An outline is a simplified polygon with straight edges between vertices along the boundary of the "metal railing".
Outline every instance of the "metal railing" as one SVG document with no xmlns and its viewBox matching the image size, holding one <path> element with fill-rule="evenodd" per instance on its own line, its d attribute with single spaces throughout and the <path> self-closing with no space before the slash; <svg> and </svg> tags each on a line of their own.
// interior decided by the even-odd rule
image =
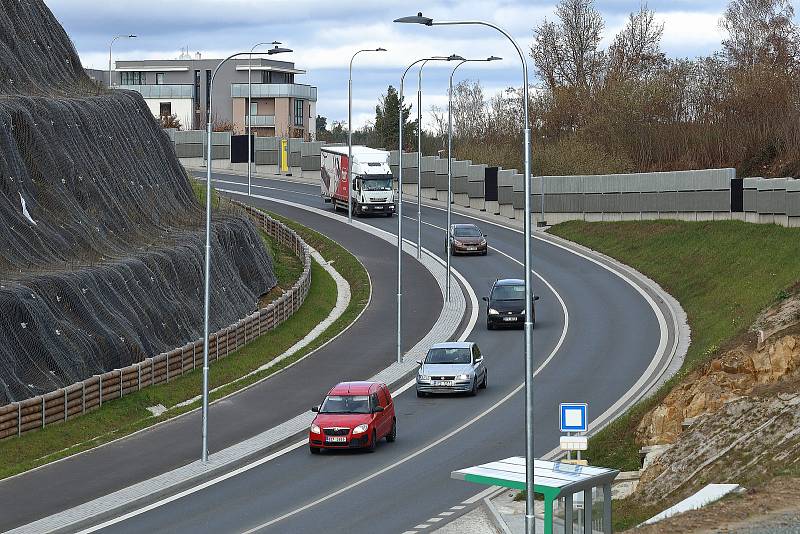
<svg viewBox="0 0 800 534">
<path fill-rule="evenodd" d="M 317 101 L 317 88 L 312 86 L 301 84 L 253 84 L 252 85 L 252 98 L 266 98 L 283 97 L 296 98 L 313 101 Z M 248 83 L 235 83 L 231 85 L 231 97 L 236 98 L 247 98 L 248 94 Z"/>
<path fill-rule="evenodd" d="M 252 126 L 256 127 L 261 126 L 267 126 L 271 127 L 275 126 L 275 115 L 252 115 Z M 249 122 L 250 117 L 247 115 L 245 115 L 245 125 L 247 126 Z"/>
<path fill-rule="evenodd" d="M 115 89 L 124 89 L 139 92 L 143 98 L 160 98 L 183 99 L 189 99 L 193 98 L 193 84 L 148 84 L 146 85 L 119 85 L 112 87 Z"/>
</svg>

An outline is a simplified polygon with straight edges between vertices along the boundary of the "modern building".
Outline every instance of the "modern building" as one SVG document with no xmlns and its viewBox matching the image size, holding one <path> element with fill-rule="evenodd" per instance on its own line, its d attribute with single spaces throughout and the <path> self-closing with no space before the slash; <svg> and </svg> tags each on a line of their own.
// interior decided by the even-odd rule
<svg viewBox="0 0 800 534">
<path fill-rule="evenodd" d="M 302 70 L 296 69 L 294 63 L 254 57 L 251 64 L 247 58 L 227 61 L 214 78 L 212 120 L 219 128 L 232 130 L 234 134 L 245 134 L 247 121 L 248 64 L 252 73 L 252 132 L 258 136 L 274 136 L 312 139 L 315 134 L 317 88 L 310 85 L 295 83 L 295 77 L 306 73 Z M 184 129 L 205 129 L 212 72 L 220 63 L 221 59 L 202 59 L 198 53 L 193 57 L 183 54 L 181 59 L 163 60 L 117 61 L 112 77 L 113 88 L 133 90 L 141 94 L 156 117 L 175 114 Z"/>
</svg>

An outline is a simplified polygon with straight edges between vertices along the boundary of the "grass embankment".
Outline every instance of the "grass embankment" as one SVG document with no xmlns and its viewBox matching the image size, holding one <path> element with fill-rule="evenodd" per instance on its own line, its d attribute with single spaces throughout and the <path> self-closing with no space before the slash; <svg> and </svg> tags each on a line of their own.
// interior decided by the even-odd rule
<svg viewBox="0 0 800 534">
<path fill-rule="evenodd" d="M 369 279 L 362 264 L 341 246 L 320 234 L 298 224 L 291 223 L 292 227 L 328 261 L 332 261 L 337 269 L 350 284 L 353 297 L 344 314 L 309 346 L 275 365 L 236 382 L 231 383 L 272 360 L 301 339 L 330 313 L 335 304 L 337 296 L 335 281 L 318 263 L 312 261 L 312 284 L 306 300 L 297 313 L 273 331 L 263 335 L 226 358 L 212 364 L 210 375 L 210 388 L 221 388 L 210 396 L 212 401 L 243 388 L 291 364 L 333 337 L 353 321 L 365 306 L 370 294 Z M 176 405 L 201 394 L 202 372 L 198 369 L 168 383 L 150 387 L 117 400 L 104 403 L 102 408 L 66 422 L 0 442 L 0 479 L 97 446 L 195 409 L 199 406 L 199 400 L 181 408 Z M 275 270 L 279 287 L 286 289 L 293 285 L 302 270 L 302 263 L 287 249 L 265 235 L 265 240 L 275 261 Z M 159 417 L 154 417 L 146 409 L 159 404 L 171 409 Z"/>
<path fill-rule="evenodd" d="M 550 232 L 609 255 L 649 276 L 679 301 L 686 312 L 691 330 L 691 342 L 683 368 L 655 394 L 635 406 L 591 439 L 586 456 L 591 464 L 627 470 L 639 469 L 639 446 L 635 440 L 635 431 L 645 413 L 658 404 L 684 375 L 710 359 L 729 341 L 748 329 L 762 309 L 787 296 L 787 289 L 800 279 L 800 230 L 730 221 L 705 222 L 653 221 L 648 222 L 591 223 L 569 222 L 553 227 Z M 631 526 L 644 517 L 634 517 L 650 511 L 625 510 L 622 503 L 615 518 L 616 529 Z"/>
</svg>

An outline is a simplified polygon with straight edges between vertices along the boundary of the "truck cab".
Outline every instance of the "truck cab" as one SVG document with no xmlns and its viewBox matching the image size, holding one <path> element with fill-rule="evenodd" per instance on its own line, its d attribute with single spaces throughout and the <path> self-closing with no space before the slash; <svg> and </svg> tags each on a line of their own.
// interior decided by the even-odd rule
<svg viewBox="0 0 800 534">
<path fill-rule="evenodd" d="M 347 194 L 351 194 L 353 213 L 359 216 L 373 214 L 391 216 L 395 211 L 395 193 L 393 187 L 393 177 L 388 163 L 389 152 L 362 146 L 352 146 L 352 191 L 348 191 L 347 183 L 348 155 L 348 147 L 342 145 L 336 147 L 323 147 L 321 151 L 321 195 L 326 202 L 332 202 L 335 209 L 347 209 Z"/>
</svg>

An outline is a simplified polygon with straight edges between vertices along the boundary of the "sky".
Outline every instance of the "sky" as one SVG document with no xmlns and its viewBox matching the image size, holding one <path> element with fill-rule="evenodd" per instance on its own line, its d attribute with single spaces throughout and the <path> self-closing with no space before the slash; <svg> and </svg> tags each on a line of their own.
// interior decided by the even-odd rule
<svg viewBox="0 0 800 534">
<path fill-rule="evenodd" d="M 393 19 L 423 10 L 425 15 L 440 20 L 487 20 L 507 30 L 527 55 L 532 43 L 533 28 L 545 18 L 554 19 L 555 0 L 446 0 L 433 2 L 326 0 L 44 0 L 69 34 L 85 67 L 108 69 L 108 43 L 115 34 L 137 34 L 139 38 L 115 42 L 114 59 L 123 60 L 176 58 L 187 45 L 191 54 L 199 51 L 204 58 L 222 58 L 260 42 L 278 40 L 295 52 L 273 57 L 293 62 L 308 73 L 296 76 L 296 82 L 318 86 L 317 113 L 328 118 L 328 123 L 347 119 L 348 64 L 353 53 L 358 49 L 384 47 L 388 52 L 359 54 L 353 65 L 353 123 L 357 127 L 374 120 L 376 103 L 390 84 L 398 88 L 403 69 L 421 57 L 457 54 L 467 58 L 503 57 L 501 62 L 464 64 L 453 79 L 480 80 L 487 97 L 522 83 L 520 59 L 510 42 L 494 30 L 478 26 L 424 26 L 391 23 Z M 696 57 L 717 50 L 724 35 L 717 25 L 727 2 L 723 0 L 651 0 L 648 4 L 665 26 L 661 48 L 671 57 Z M 445 107 L 449 68 L 446 62 L 431 62 L 425 67 L 423 81 L 423 125 L 431 126 L 430 106 Z M 607 46 L 624 24 L 629 12 L 639 9 L 639 0 L 595 0 L 596 6 L 605 19 L 602 47 Z M 406 76 L 405 93 L 415 100 L 417 77 L 415 68 Z M 536 83 L 534 67 L 528 56 L 531 82 Z"/>
</svg>

